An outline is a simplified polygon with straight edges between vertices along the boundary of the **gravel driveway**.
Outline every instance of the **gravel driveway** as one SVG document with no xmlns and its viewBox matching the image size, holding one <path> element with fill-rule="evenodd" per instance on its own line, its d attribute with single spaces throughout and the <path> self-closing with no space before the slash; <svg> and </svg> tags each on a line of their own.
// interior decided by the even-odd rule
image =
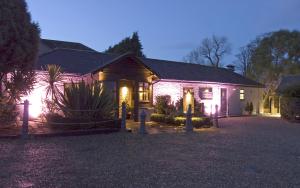
<svg viewBox="0 0 300 188">
<path fill-rule="evenodd" d="M 142 136 L 137 134 L 123 133 L 104 135 L 47 138 L 43 138 L 24 141 L 4 139 L 0 140 L 0 187 L 136 187 L 140 188 L 145 187 L 300 187 L 300 124 L 293 124 L 277 119 L 254 117 L 244 117 L 240 118 L 229 118 L 220 120 L 221 129 L 202 130 L 192 134 L 178 133 L 165 133 Z"/>
</svg>

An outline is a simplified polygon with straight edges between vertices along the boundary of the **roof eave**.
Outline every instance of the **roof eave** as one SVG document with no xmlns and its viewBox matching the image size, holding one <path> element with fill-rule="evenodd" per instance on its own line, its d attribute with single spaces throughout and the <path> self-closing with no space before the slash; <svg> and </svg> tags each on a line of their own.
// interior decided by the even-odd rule
<svg viewBox="0 0 300 188">
<path fill-rule="evenodd" d="M 203 81 L 205 80 L 201 81 L 186 80 L 170 79 L 160 79 L 159 81 L 176 82 L 194 83 L 198 83 L 211 84 L 228 85 L 236 86 L 253 87 L 260 88 L 264 88 L 266 87 L 262 84 L 255 85 L 247 84 L 239 84 L 233 83 L 219 82 Z"/>
</svg>

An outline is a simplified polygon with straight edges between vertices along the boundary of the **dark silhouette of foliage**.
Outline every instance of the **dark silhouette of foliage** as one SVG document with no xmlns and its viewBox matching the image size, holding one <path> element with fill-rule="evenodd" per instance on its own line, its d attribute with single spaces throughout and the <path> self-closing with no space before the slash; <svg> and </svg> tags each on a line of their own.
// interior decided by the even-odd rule
<svg viewBox="0 0 300 188">
<path fill-rule="evenodd" d="M 10 101 L 18 101 L 22 95 L 26 95 L 31 90 L 34 83 L 34 65 L 37 57 L 40 34 L 39 28 L 36 23 L 31 22 L 31 17 L 27 9 L 27 3 L 23 0 L 1 0 L 0 3 L 0 70 L 0 83 L 3 81 L 4 87 L 0 88 L 0 96 L 4 97 L 3 93 L 7 93 Z"/>
<path fill-rule="evenodd" d="M 201 45 L 197 48 L 190 52 L 184 59 L 185 62 L 199 64 L 204 64 L 209 65 L 215 67 L 222 67 L 222 63 L 221 61 L 224 57 L 226 55 L 230 54 L 231 50 L 231 46 L 226 37 L 219 37 L 214 35 L 210 38 L 207 38 L 203 39 Z"/>
<path fill-rule="evenodd" d="M 296 74 L 300 73 L 300 31 L 279 30 L 279 31 L 268 33 L 258 37 L 253 41 L 245 47 L 241 48 L 241 52 L 237 55 L 238 59 L 237 63 L 238 67 L 242 67 L 241 70 L 244 75 L 261 83 L 265 84 L 266 88 L 264 95 L 264 99 L 267 100 L 271 94 L 273 95 L 278 84 L 280 77 L 284 75 Z"/>
<path fill-rule="evenodd" d="M 134 32 L 132 36 L 131 37 L 127 37 L 117 44 L 111 47 L 111 46 L 105 51 L 106 53 L 123 54 L 129 52 L 131 52 L 135 54 L 136 56 L 141 57 L 146 57 L 144 53 L 142 52 L 143 48 L 137 32 Z"/>
</svg>

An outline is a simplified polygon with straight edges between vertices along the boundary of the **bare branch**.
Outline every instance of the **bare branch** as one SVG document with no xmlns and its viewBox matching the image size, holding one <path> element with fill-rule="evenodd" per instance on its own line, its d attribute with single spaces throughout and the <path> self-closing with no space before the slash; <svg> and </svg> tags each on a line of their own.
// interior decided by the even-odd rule
<svg viewBox="0 0 300 188">
<path fill-rule="evenodd" d="M 230 53 L 231 49 L 227 39 L 226 37 L 220 37 L 212 36 L 212 38 L 207 38 L 203 39 L 201 44 L 200 47 L 195 50 L 194 50 L 188 55 L 192 56 L 191 55 L 193 52 L 193 56 L 197 56 L 194 54 L 198 54 L 197 57 L 202 59 L 202 61 L 196 61 L 198 62 L 192 61 L 190 62 L 193 63 L 197 63 L 201 62 L 201 65 L 203 62 L 207 62 L 205 63 L 215 67 L 220 67 L 221 65 L 221 60 L 225 55 Z"/>
</svg>

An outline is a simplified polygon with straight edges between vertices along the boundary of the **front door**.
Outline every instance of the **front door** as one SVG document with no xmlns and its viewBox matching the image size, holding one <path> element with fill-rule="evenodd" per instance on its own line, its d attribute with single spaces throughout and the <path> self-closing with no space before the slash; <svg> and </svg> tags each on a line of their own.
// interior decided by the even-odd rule
<svg viewBox="0 0 300 188">
<path fill-rule="evenodd" d="M 131 118 L 132 116 L 132 112 L 134 101 L 133 94 L 133 82 L 129 80 L 120 80 L 119 97 L 119 108 L 121 109 L 122 101 L 126 103 L 127 118 Z M 121 117 L 121 110 L 119 112 L 119 116 Z"/>
<path fill-rule="evenodd" d="M 225 88 L 221 88 L 221 100 L 220 115 L 223 116 L 227 116 L 227 89 Z"/>
</svg>

